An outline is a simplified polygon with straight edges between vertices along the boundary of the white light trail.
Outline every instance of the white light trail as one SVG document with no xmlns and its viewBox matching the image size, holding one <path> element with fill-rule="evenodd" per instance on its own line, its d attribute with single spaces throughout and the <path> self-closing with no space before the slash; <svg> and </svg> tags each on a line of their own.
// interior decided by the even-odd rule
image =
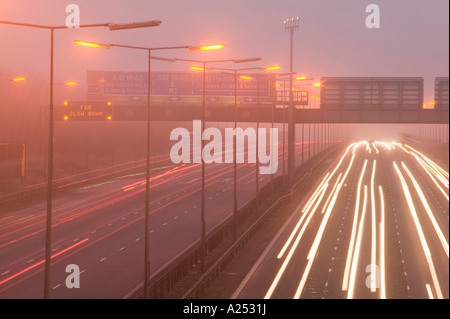
<svg viewBox="0 0 450 319">
<path fill-rule="evenodd" d="M 379 185 L 380 203 L 381 214 L 380 231 L 380 299 L 386 299 L 386 287 L 385 264 L 385 208 L 383 190 L 381 185 Z"/>
<path fill-rule="evenodd" d="M 402 165 L 405 170 L 413 183 L 415 188 L 428 215 L 432 223 L 436 233 L 440 241 L 447 256 L 448 259 L 449 257 L 449 245 L 441 229 L 438 224 L 430 207 L 424 195 L 422 190 L 416 180 L 411 173 L 405 164 L 402 161 Z"/>
<path fill-rule="evenodd" d="M 355 252 L 353 256 L 349 280 L 347 299 L 352 299 L 354 294 L 354 289 L 356 278 L 358 261 L 359 261 L 360 248 L 361 244 L 366 210 L 367 198 L 367 185 L 364 185 L 364 198 L 363 203 L 362 216 L 360 222 L 355 248 Z"/>
<path fill-rule="evenodd" d="M 413 201 L 407 185 L 404 179 L 400 170 L 395 162 L 392 163 L 400 179 L 402 186 L 410 211 L 412 217 L 415 224 L 418 235 L 427 261 L 435 290 L 438 298 L 443 300 L 442 290 L 441 292 L 440 286 L 434 266 L 430 251 L 423 231 L 415 209 Z"/>
<path fill-rule="evenodd" d="M 355 240 L 357 232 L 358 219 L 361 194 L 361 190 L 362 182 L 365 172 L 367 164 L 367 159 L 366 159 L 363 166 L 359 179 L 357 189 L 357 194 L 355 207 L 353 224 L 352 229 L 350 242 L 347 257 L 346 263 L 343 280 L 342 290 L 345 291 L 348 289 L 348 283 L 352 257 L 354 252 L 354 248 Z"/>
<path fill-rule="evenodd" d="M 377 236 L 376 231 L 377 225 L 376 220 L 376 216 L 375 193 L 375 188 L 374 184 L 376 168 L 376 159 L 373 162 L 373 167 L 371 179 L 371 214 L 372 220 L 371 218 L 372 229 L 371 252 L 371 274 L 376 274 L 376 246 Z M 371 292 L 376 292 L 376 276 L 371 275 Z"/>
</svg>

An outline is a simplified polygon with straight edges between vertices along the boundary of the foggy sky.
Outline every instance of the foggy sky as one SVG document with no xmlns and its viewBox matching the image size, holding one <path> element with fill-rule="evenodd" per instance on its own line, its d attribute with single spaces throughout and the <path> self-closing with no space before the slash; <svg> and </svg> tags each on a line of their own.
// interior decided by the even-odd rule
<svg viewBox="0 0 450 319">
<path fill-rule="evenodd" d="M 284 30 L 283 19 L 300 16 L 300 30 L 294 34 L 294 70 L 300 74 L 318 78 L 325 76 L 419 76 L 425 78 L 425 103 L 433 100 L 434 77 L 439 76 L 448 76 L 449 32 L 449 1 L 445 0 L 277 0 L 94 0 L 0 0 L 0 20 L 50 25 L 64 25 L 67 15 L 65 9 L 68 4 L 75 3 L 81 8 L 81 24 L 112 22 L 116 23 L 157 19 L 163 21 L 159 27 L 111 32 L 108 28 L 89 29 L 59 30 L 55 32 L 55 81 L 77 81 L 80 85 L 67 94 L 85 94 L 86 70 L 112 70 L 145 71 L 147 67 L 146 53 L 115 48 L 108 50 L 86 48 L 74 45 L 73 39 L 153 47 L 163 46 L 226 43 L 226 48 L 218 51 L 202 52 L 191 52 L 182 50 L 158 52 L 159 56 L 195 59 L 234 59 L 262 57 L 262 61 L 244 64 L 249 67 L 275 65 L 281 65 L 284 71 L 289 72 L 289 34 Z M 49 31 L 12 26 L 0 25 L 0 80 L 22 75 L 29 77 L 28 88 L 48 81 L 49 65 Z M 381 10 L 381 29 L 366 29 L 366 6 L 371 3 L 378 4 Z M 156 71 L 188 71 L 191 64 L 183 62 L 171 63 L 155 61 L 152 69 Z M 6 92 L 1 86 L 10 85 L 0 81 L 0 92 Z M 236 67 L 232 64 L 226 67 Z"/>
</svg>

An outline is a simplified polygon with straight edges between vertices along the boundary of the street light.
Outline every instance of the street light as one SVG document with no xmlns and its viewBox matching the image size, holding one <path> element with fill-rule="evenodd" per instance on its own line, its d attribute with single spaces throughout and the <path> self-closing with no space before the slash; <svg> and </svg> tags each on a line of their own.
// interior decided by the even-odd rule
<svg viewBox="0 0 450 319">
<path fill-rule="evenodd" d="M 26 78 L 24 77 L 18 77 L 14 78 L 6 79 L 1 79 L 0 82 L 6 81 L 13 82 L 20 82 L 26 80 Z"/>
<path fill-rule="evenodd" d="M 257 119 L 256 140 L 256 164 L 255 175 L 256 173 L 255 184 L 256 189 L 255 192 L 255 204 L 256 202 L 255 209 L 257 216 L 259 212 L 259 161 L 258 157 L 259 147 L 259 132 L 258 134 L 259 126 L 259 114 L 258 109 L 256 112 Z M 255 76 L 256 77 L 244 76 L 240 76 L 241 79 L 248 80 L 256 80 L 257 84 L 257 109 L 259 108 L 260 104 L 260 94 L 259 96 L 260 88 L 260 78 Z M 254 70 L 267 71 L 280 69 L 279 65 L 272 67 L 268 67 L 250 68 L 245 70 Z M 272 107 L 272 130 L 274 125 L 274 115 L 273 104 Z M 272 194 L 273 192 L 273 174 L 271 174 L 271 180 Z M 241 71 L 243 70 L 245 69 L 241 69 Z M 273 153 L 270 154 L 273 155 Z"/>
<path fill-rule="evenodd" d="M 199 50 L 213 50 L 220 49 L 224 48 L 225 45 L 221 44 L 216 44 L 216 45 L 198 46 L 193 46 L 188 49 L 192 51 Z"/>
<path fill-rule="evenodd" d="M 50 94 L 49 117 L 49 129 L 48 152 L 48 160 L 47 203 L 46 226 L 45 260 L 44 298 L 47 299 L 50 297 L 50 285 L 51 249 L 52 207 L 53 169 L 53 149 L 54 143 L 53 139 L 54 131 L 53 118 L 54 114 L 53 95 L 54 56 L 54 30 L 68 29 L 67 26 L 50 26 L 4 21 L 0 21 L 0 24 L 19 26 L 34 28 L 45 29 L 50 31 Z M 151 27 L 159 25 L 162 21 L 156 20 L 150 21 L 134 22 L 123 24 L 106 23 L 98 24 L 91 24 L 81 25 L 77 28 L 107 27 L 111 30 L 122 30 L 136 28 Z"/>
<path fill-rule="evenodd" d="M 146 184 L 145 192 L 146 196 L 145 203 L 145 225 L 144 264 L 144 298 L 148 299 L 148 292 L 150 276 L 150 268 L 149 249 L 150 245 L 149 238 L 149 224 L 150 204 L 149 200 L 150 186 L 149 188 L 150 180 L 150 176 L 151 138 L 150 129 L 151 131 L 151 103 L 150 99 L 151 93 L 150 89 L 151 79 L 151 60 L 154 59 L 169 62 L 175 62 L 175 59 L 170 59 L 158 57 L 154 57 L 151 55 L 152 51 L 159 50 L 184 49 L 195 50 L 210 50 L 223 48 L 225 45 L 201 46 L 182 46 L 160 47 L 155 47 L 151 48 L 147 47 L 134 46 L 118 44 L 110 44 L 96 43 L 81 41 L 75 41 L 75 44 L 91 47 L 99 47 L 108 49 L 112 47 L 116 47 L 139 50 L 143 50 L 148 52 L 148 59 L 147 108 L 147 143 L 146 166 Z"/>
<path fill-rule="evenodd" d="M 24 77 L 20 77 L 22 78 L 15 78 L 10 81 L 14 81 L 13 82 L 23 81 L 27 78 Z"/>
<path fill-rule="evenodd" d="M 233 239 L 236 240 L 237 216 L 237 209 L 238 211 L 237 202 L 237 151 L 236 134 L 234 137 L 234 175 L 233 201 Z M 267 70 L 268 68 L 255 67 L 253 68 L 243 68 L 239 69 L 225 68 L 209 68 L 209 70 L 214 70 L 229 71 L 234 73 L 228 73 L 224 72 L 222 73 L 230 74 L 234 75 L 234 97 L 235 95 L 234 106 L 235 111 L 234 118 L 234 127 L 235 133 L 237 128 L 237 80 L 238 72 L 254 70 Z M 238 63 L 247 62 L 260 61 L 262 58 L 249 58 L 251 59 L 235 60 L 240 62 Z M 248 76 L 240 75 L 240 78 L 246 80 L 250 80 L 253 78 Z M 259 102 L 259 86 L 257 92 L 258 96 L 258 104 Z M 273 127 L 273 112 L 272 114 L 272 129 Z M 256 194 L 258 194 L 258 188 L 259 188 L 257 183 L 257 189 Z M 257 142 L 258 140 L 258 131 L 257 133 Z M 257 148 L 255 152 L 258 152 Z M 257 84 L 259 85 L 259 80 Z M 258 170 L 257 175 L 258 177 Z M 273 179 L 273 173 L 272 176 Z M 258 183 L 258 181 L 255 182 Z"/>
<path fill-rule="evenodd" d="M 206 66 L 207 64 L 227 62 L 232 62 L 237 64 L 251 61 L 255 61 L 261 58 L 249 59 L 236 59 L 218 60 L 212 61 L 198 60 L 180 59 L 176 58 L 175 61 L 181 61 L 202 64 L 202 67 L 191 67 L 191 69 L 203 71 L 203 81 L 202 112 L 201 131 L 204 131 L 206 107 L 206 96 L 205 89 L 206 85 L 205 81 L 206 77 Z M 205 255 L 206 245 L 206 234 L 205 211 L 205 163 L 201 155 L 202 170 L 202 174 L 201 209 L 201 243 L 200 262 L 200 266 L 201 272 L 204 272 Z M 205 140 L 201 139 L 201 148 L 203 151 L 204 145 L 204 141 Z M 234 153 L 236 154 L 236 150 Z M 236 163 L 236 159 L 234 162 Z"/>
<path fill-rule="evenodd" d="M 285 92 L 293 91 L 297 90 L 292 85 L 291 81 L 297 80 L 298 81 L 309 81 L 314 80 L 314 78 L 310 78 L 306 76 L 294 77 L 292 76 L 298 72 L 288 72 L 290 73 L 277 74 L 280 78 L 276 79 L 285 82 L 282 84 L 283 88 L 283 97 L 284 99 Z M 286 184 L 285 177 L 285 129 L 286 107 L 284 107 L 283 110 L 283 166 L 283 179 Z M 304 162 L 304 133 L 305 129 L 304 127 L 304 123 L 302 123 L 302 141 L 301 152 L 302 154 L 301 161 L 302 166 Z M 290 81 L 290 86 L 289 91 L 286 88 L 286 81 Z M 289 77 L 282 78 L 287 75 Z M 280 84 L 276 84 L 276 86 L 280 86 Z M 289 93 L 289 97 L 292 95 Z M 293 160 L 295 164 L 295 159 L 293 159 Z"/>
<path fill-rule="evenodd" d="M 293 97 L 292 88 L 293 81 L 291 77 L 289 79 L 289 97 L 288 120 L 288 168 L 289 182 L 289 186 L 292 186 L 294 177 L 295 169 L 295 158 L 294 160 L 295 152 L 295 126 L 293 117 L 294 115 Z M 293 46 L 294 32 L 299 30 L 299 17 L 284 20 L 285 30 L 290 33 L 290 72 L 293 72 Z"/>
</svg>

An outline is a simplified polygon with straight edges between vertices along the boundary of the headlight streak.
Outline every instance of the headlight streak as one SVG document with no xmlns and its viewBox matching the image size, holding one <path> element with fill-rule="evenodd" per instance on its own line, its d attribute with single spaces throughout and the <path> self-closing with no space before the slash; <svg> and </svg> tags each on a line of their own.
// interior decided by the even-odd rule
<svg viewBox="0 0 450 319">
<path fill-rule="evenodd" d="M 376 152 L 376 154 L 379 154 L 379 152 L 376 146 L 375 147 L 375 143 L 372 143 L 372 145 L 374 148 Z"/>
<path fill-rule="evenodd" d="M 380 144 L 386 147 L 388 150 L 392 150 L 392 146 L 385 142 L 376 141 L 376 142 L 373 143 L 376 144 Z"/>
<path fill-rule="evenodd" d="M 370 151 L 369 152 L 370 155 L 372 152 L 370 147 L 370 143 L 366 141 L 364 142 L 366 145 L 366 150 Z"/>
<path fill-rule="evenodd" d="M 356 147 L 359 146 L 355 143 L 352 143 L 346 150 L 336 167 L 330 175 L 323 180 L 320 187 L 316 191 L 314 196 L 319 198 L 316 203 L 313 209 L 309 215 L 295 241 L 290 249 L 288 254 L 271 285 L 264 298 L 265 299 L 270 299 L 275 289 L 294 253 L 299 243 L 301 238 L 307 227 L 313 215 L 317 209 L 323 197 L 328 186 L 328 182 L 336 172 L 342 163 L 348 152 L 353 146 L 353 154 L 346 173 L 345 175 L 346 177 L 352 165 L 355 156 L 354 152 Z M 292 240 L 293 234 L 291 235 L 281 251 L 278 256 L 278 258 L 281 258 Z M 312 204 L 309 202 L 308 210 L 305 214 L 308 212 Z M 293 231 L 294 235 L 298 229 L 298 227 Z M 342 174 L 342 172 L 337 179 L 339 180 Z M 331 204 L 329 210 L 332 210 Z M 338 192 L 334 195 L 337 196 Z M 301 222 L 299 220 L 299 225 Z"/>
<path fill-rule="evenodd" d="M 314 260 L 315 256 L 317 252 L 318 245 L 320 242 L 325 227 L 331 214 L 332 206 L 331 209 L 329 208 L 323 219 L 318 232 L 312 245 L 307 257 L 308 262 L 302 277 L 299 285 L 294 296 L 294 299 L 299 299 L 303 290 L 305 284 Z M 335 199 L 338 193 L 338 190 L 332 200 L 333 207 L 334 205 Z M 342 173 L 338 176 L 338 180 L 342 177 Z M 337 188 L 340 189 L 340 186 Z"/>
<path fill-rule="evenodd" d="M 320 202 L 319 200 L 315 206 L 312 211 L 309 215 L 307 221 L 306 221 L 292 246 L 287 256 L 279 270 L 277 274 L 265 296 L 264 299 L 270 299 L 276 287 L 292 257 L 309 222 L 317 208 Z M 323 188 L 321 194 L 321 198 L 325 192 L 325 188 Z"/>
<path fill-rule="evenodd" d="M 308 216 L 308 218 L 305 224 L 297 238 L 298 238 L 299 241 L 309 222 L 321 201 L 325 193 L 328 186 L 328 183 L 326 183 L 323 188 L 321 188 L 319 195 L 319 199 L 312 211 L 309 215 L 307 213 L 303 214 L 301 218 L 292 232 L 282 249 L 279 253 L 277 257 L 277 259 L 281 259 L 292 241 L 292 240 L 297 232 L 301 225 L 303 220 Z"/>
<path fill-rule="evenodd" d="M 420 223 L 413 202 L 412 198 L 407 185 L 395 161 L 394 160 L 393 165 L 400 179 L 402 186 L 413 220 L 415 224 L 416 228 L 425 256 L 427 260 L 430 272 L 436 293 L 438 299 L 443 299 L 443 297 L 438 280 L 429 248 L 427 243 Z"/>
<path fill-rule="evenodd" d="M 276 258 L 281 259 L 301 225 L 302 221 L 304 220 L 305 216 L 309 211 L 314 204 L 317 198 L 320 198 L 314 208 L 314 213 L 318 205 L 321 201 L 329 184 L 328 183 L 329 181 L 336 172 L 342 163 L 343 159 L 344 159 L 351 148 L 353 147 L 353 157 L 354 155 L 355 149 L 360 143 L 353 143 L 347 147 L 346 151 L 335 168 L 331 174 L 328 172 L 316 190 L 310 198 L 305 206 L 302 211 L 303 215 L 290 235 L 288 239 L 280 252 Z M 307 225 L 310 219 L 310 216 L 305 224 Z"/>
<path fill-rule="evenodd" d="M 318 249 L 324 233 L 326 227 L 332 211 L 334 207 L 337 197 L 342 186 L 345 181 L 354 161 L 355 155 L 353 155 L 350 162 L 348 167 L 341 181 L 338 186 L 334 195 L 328 207 L 324 217 L 317 233 L 314 241 L 307 258 L 308 259 L 308 263 L 302 277 L 296 292 L 294 296 L 294 300 L 300 298 L 307 280 L 311 268 L 317 254 Z M 339 180 L 341 173 L 338 179 Z"/>
<path fill-rule="evenodd" d="M 359 143 L 354 143 L 350 146 L 353 146 L 353 150 L 352 153 L 354 156 L 357 149 L 363 142 L 357 142 Z"/>
<path fill-rule="evenodd" d="M 359 144 L 360 143 L 353 143 L 349 146 L 348 146 L 344 154 L 341 158 L 339 162 L 331 174 L 328 177 L 328 172 L 327 175 L 323 180 L 321 184 L 322 185 L 328 183 L 328 182 L 334 175 L 342 163 L 347 154 L 352 146 L 353 148 L 353 156 L 355 152 L 355 150 Z M 301 211 L 305 213 L 310 207 L 314 205 L 314 202 L 317 197 L 318 192 L 319 193 L 322 186 L 319 186 L 316 191 L 305 206 L 305 208 Z"/>
<path fill-rule="evenodd" d="M 437 169 L 448 178 L 449 178 L 449 173 L 447 172 L 438 165 L 435 163 L 430 159 L 420 152 L 416 150 L 410 146 L 408 145 L 404 145 L 409 148 L 413 151 L 418 154 Z"/>
<path fill-rule="evenodd" d="M 449 188 L 449 183 L 448 178 L 441 173 L 441 172 L 431 165 L 430 164 L 429 162 L 427 163 L 421 158 L 415 154 L 413 154 L 413 155 L 419 163 L 423 164 L 422 167 L 427 170 L 432 174 L 447 188 Z"/>
<path fill-rule="evenodd" d="M 374 153 L 379 154 L 379 144 L 391 151 L 398 147 L 407 154 L 413 156 L 439 188 L 448 200 L 448 196 L 440 186 L 441 183 L 448 188 L 448 173 L 421 153 L 409 146 L 394 142 L 389 143 L 376 141 L 371 143 L 366 141 L 359 141 L 349 146 L 332 172 L 328 172 L 322 180 L 303 208 L 301 217 L 277 256 L 277 259 L 281 259 L 288 253 L 264 298 L 268 299 L 272 297 L 303 237 L 314 215 L 321 205 L 321 213 L 324 214 L 307 256 L 307 263 L 293 298 L 297 299 L 302 297 L 315 260 L 326 229 L 341 189 L 354 161 L 359 146 L 364 145 L 366 149 L 360 150 L 371 154 L 373 149 Z M 373 164 L 370 185 L 362 185 L 365 178 L 368 162 L 366 158 L 360 174 L 358 183 L 351 236 L 349 244 L 342 286 L 342 290 L 347 292 L 347 299 L 353 299 L 356 292 L 356 283 L 358 279 L 359 267 L 363 238 L 369 235 L 364 235 L 366 218 L 368 213 L 369 195 L 371 203 L 371 261 L 370 292 L 376 292 L 378 285 L 379 289 L 377 296 L 381 299 L 387 299 L 386 266 L 386 239 L 385 200 L 382 186 L 375 183 L 377 161 L 373 159 Z M 439 281 L 430 251 L 413 203 L 410 191 L 398 164 L 393 162 L 394 167 L 400 180 L 428 265 L 433 285 L 425 284 L 429 298 L 443 298 Z M 405 163 L 401 162 L 402 167 L 408 175 L 435 229 L 437 235 L 448 258 L 449 254 L 448 242 L 439 226 L 423 192 L 420 186 Z M 353 155 L 344 176 L 340 173 L 333 188 L 330 182 L 340 167 L 351 149 Z M 374 275 L 378 272 L 377 261 L 379 265 L 379 276 Z M 381 212 L 377 218 L 377 210 Z"/>
<path fill-rule="evenodd" d="M 376 220 L 376 216 L 375 193 L 375 188 L 374 183 L 376 168 L 376 159 L 373 162 L 373 167 L 371 179 L 371 207 L 372 227 L 372 231 L 371 254 L 371 275 L 376 273 L 376 244 L 377 236 L 376 231 L 377 225 Z M 376 276 L 372 275 L 371 278 L 371 282 L 370 286 L 371 288 L 371 292 L 376 292 Z"/>
<path fill-rule="evenodd" d="M 352 228 L 351 237 L 347 257 L 343 280 L 342 290 L 345 291 L 348 289 L 348 285 L 349 275 L 351 267 L 351 261 L 353 256 L 354 250 L 355 240 L 357 232 L 358 219 L 360 202 L 361 194 L 361 190 L 362 182 L 367 165 L 367 159 L 366 159 L 363 166 L 360 176 L 357 188 L 357 194 L 354 214 L 354 218 Z"/>
<path fill-rule="evenodd" d="M 328 179 L 327 179 L 330 174 L 331 173 L 327 173 L 325 177 L 322 181 L 319 186 L 310 198 L 305 206 L 302 211 L 302 213 L 304 213 L 308 211 L 315 201 L 315 200 L 320 193 L 322 189 L 322 186 L 327 183 Z"/>
<path fill-rule="evenodd" d="M 333 196 L 336 189 L 339 183 L 339 177 L 335 184 L 326 201 L 321 212 L 323 215 L 326 210 L 328 206 L 329 202 Z"/>
<path fill-rule="evenodd" d="M 419 185 L 405 164 L 402 161 L 402 165 L 404 169 L 407 173 L 413 183 L 416 190 L 429 217 L 432 223 L 438 237 L 448 258 L 449 258 L 449 245 L 431 210 L 425 197 Z"/>
<path fill-rule="evenodd" d="M 394 142 L 391 144 L 394 144 L 401 148 L 402 150 L 409 154 L 411 154 L 408 150 L 399 143 Z"/>
<path fill-rule="evenodd" d="M 385 264 L 385 210 L 383 190 L 381 185 L 379 185 L 380 203 L 381 214 L 380 231 L 380 299 L 386 299 L 386 287 Z"/>
<path fill-rule="evenodd" d="M 363 230 L 366 211 L 367 197 L 367 185 L 364 185 L 364 199 L 363 204 L 362 215 L 360 221 L 359 229 L 355 247 L 355 252 L 353 256 L 352 264 L 350 274 L 348 291 L 347 295 L 347 299 L 353 299 L 355 282 L 356 280 L 357 268 L 359 257 Z"/>
<path fill-rule="evenodd" d="M 414 153 L 413 157 L 414 156 L 418 162 L 429 176 L 441 192 L 444 196 L 445 198 L 446 196 L 447 201 L 449 200 L 449 196 L 446 193 L 441 187 L 434 177 L 433 177 L 431 172 L 429 170 L 426 165 L 423 161 L 423 160 L 418 157 Z"/>
<path fill-rule="evenodd" d="M 431 288 L 430 284 L 427 283 L 426 285 L 426 289 L 429 296 L 429 299 L 435 299 Z"/>
</svg>

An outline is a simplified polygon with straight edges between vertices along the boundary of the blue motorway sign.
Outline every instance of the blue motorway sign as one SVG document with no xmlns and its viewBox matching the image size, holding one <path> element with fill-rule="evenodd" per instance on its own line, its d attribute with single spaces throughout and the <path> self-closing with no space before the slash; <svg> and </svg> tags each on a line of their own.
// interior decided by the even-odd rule
<svg viewBox="0 0 450 319">
<path fill-rule="evenodd" d="M 95 94 L 130 96 L 134 97 L 138 96 L 147 95 L 148 81 L 147 72 L 94 71 L 88 71 L 88 94 Z M 201 96 L 203 93 L 203 72 L 151 72 L 151 95 L 184 96 Z M 207 72 L 205 79 L 205 94 L 208 96 L 218 97 L 223 96 L 235 96 L 235 82 L 233 74 L 226 74 L 211 72 Z M 238 78 L 236 96 L 258 96 L 258 84 L 256 80 L 246 80 Z M 270 82 L 269 77 L 260 76 L 259 81 L 259 96 L 267 98 L 270 94 Z"/>
</svg>

